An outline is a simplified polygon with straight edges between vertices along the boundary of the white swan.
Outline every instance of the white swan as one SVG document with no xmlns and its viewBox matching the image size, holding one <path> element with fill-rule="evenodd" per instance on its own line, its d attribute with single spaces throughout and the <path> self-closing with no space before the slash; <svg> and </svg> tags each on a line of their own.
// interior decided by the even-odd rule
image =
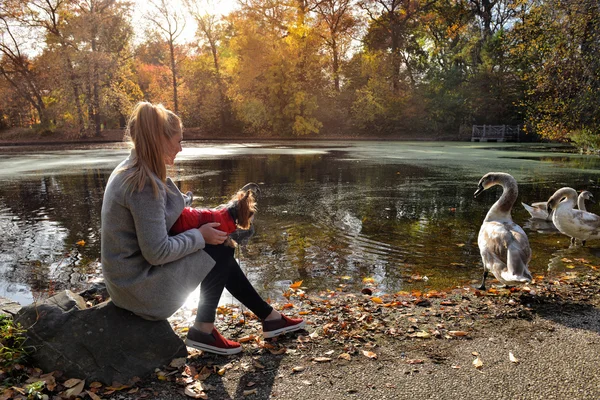
<svg viewBox="0 0 600 400">
<path fill-rule="evenodd" d="M 533 279 L 528 269 L 528 264 L 531 258 L 531 250 L 527 236 L 521 227 L 513 222 L 511 216 L 511 211 L 518 195 L 517 182 L 510 174 L 499 172 L 492 172 L 483 176 L 479 182 L 478 188 L 474 194 L 475 198 L 485 190 L 500 184 L 503 188 L 503 194 L 489 210 L 481 226 L 478 237 L 478 244 L 484 267 L 484 272 L 480 290 L 485 290 L 485 282 L 488 272 L 492 272 L 499 281 L 506 285 L 529 282 Z"/>
<path fill-rule="evenodd" d="M 555 192 L 547 202 L 548 212 L 552 212 L 552 221 L 558 230 L 571 238 L 571 244 L 574 244 L 576 239 L 581 240 L 584 246 L 587 240 L 596 239 L 600 239 L 600 217 L 590 212 L 574 209 L 575 202 L 577 198 L 577 193 L 573 188 L 567 187 L 563 187 Z"/>
<path fill-rule="evenodd" d="M 536 202 L 529 205 L 522 203 L 523 207 L 528 211 L 532 218 L 540 219 L 544 220 L 551 221 L 552 219 L 547 210 L 547 202 Z M 577 201 L 577 205 L 579 210 L 586 211 L 585 200 L 589 200 L 594 203 L 592 193 L 588 191 L 582 191 L 579 195 Z"/>
</svg>

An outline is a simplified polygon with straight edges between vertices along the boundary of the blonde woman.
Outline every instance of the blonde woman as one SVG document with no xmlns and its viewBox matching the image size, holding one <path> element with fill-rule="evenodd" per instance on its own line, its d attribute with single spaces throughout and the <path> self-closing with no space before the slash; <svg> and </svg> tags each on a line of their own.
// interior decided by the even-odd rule
<svg viewBox="0 0 600 400">
<path fill-rule="evenodd" d="M 219 223 L 211 223 L 171 236 L 167 233 L 183 211 L 186 198 L 167 175 L 167 165 L 173 165 L 176 155 L 181 151 L 182 125 L 179 117 L 161 105 L 141 102 L 133 110 L 127 129 L 133 148 L 130 155 L 111 173 L 104 195 L 101 218 L 102 225 L 101 248 L 102 270 L 107 289 L 114 304 L 147 319 L 154 320 L 166 319 L 181 307 L 189 294 L 199 285 L 201 294 L 195 322 L 188 332 L 186 345 L 218 354 L 237 354 L 243 349 L 239 343 L 226 339 L 215 329 L 214 322 L 219 299 L 224 287 L 263 321 L 263 337 L 270 337 L 304 328 L 303 319 L 291 319 L 277 312 L 259 296 L 238 265 L 233 255 L 233 249 L 222 244 L 228 235 L 219 229 Z"/>
</svg>

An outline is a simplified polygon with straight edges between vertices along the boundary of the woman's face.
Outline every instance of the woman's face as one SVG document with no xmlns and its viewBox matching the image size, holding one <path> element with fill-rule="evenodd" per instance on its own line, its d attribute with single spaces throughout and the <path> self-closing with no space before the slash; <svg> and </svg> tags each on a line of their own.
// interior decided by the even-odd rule
<svg viewBox="0 0 600 400">
<path fill-rule="evenodd" d="M 183 134 L 181 132 L 165 140 L 165 145 L 163 157 L 166 165 L 174 165 L 176 155 L 182 150 L 181 143 L 183 139 Z"/>
</svg>

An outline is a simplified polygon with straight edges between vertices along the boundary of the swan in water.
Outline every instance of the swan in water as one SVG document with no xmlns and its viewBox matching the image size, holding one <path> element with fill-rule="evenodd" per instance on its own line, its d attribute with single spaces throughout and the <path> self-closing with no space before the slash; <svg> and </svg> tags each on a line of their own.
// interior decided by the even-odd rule
<svg viewBox="0 0 600 400">
<path fill-rule="evenodd" d="M 529 205 L 522 203 L 523 207 L 528 211 L 532 218 L 540 219 L 544 220 L 551 221 L 552 219 L 547 210 L 547 202 L 536 202 Z M 593 196 L 591 192 L 587 191 L 582 191 L 579 195 L 577 199 L 577 205 L 579 210 L 586 211 L 585 200 L 588 200 L 594 203 Z"/>
<path fill-rule="evenodd" d="M 491 172 L 482 177 L 474 194 L 474 198 L 485 190 L 500 184 L 503 188 L 503 194 L 489 210 L 481 226 L 478 237 L 478 244 L 484 267 L 484 272 L 480 290 L 485 290 L 485 281 L 490 271 L 503 285 L 510 285 L 518 283 L 531 282 L 532 276 L 528 269 L 528 264 L 531 258 L 531 250 L 527 236 L 521 227 L 513 222 L 511 216 L 511 211 L 518 195 L 517 181 L 509 174 L 500 172 Z"/>
<path fill-rule="evenodd" d="M 567 187 L 563 187 L 555 192 L 550 198 L 547 203 L 548 213 L 552 212 L 552 221 L 558 230 L 571 238 L 571 244 L 574 244 L 576 239 L 581 240 L 584 246 L 587 240 L 594 239 L 600 239 L 600 217 L 590 212 L 574 209 L 575 202 L 577 198 L 577 193 L 573 188 Z"/>
</svg>

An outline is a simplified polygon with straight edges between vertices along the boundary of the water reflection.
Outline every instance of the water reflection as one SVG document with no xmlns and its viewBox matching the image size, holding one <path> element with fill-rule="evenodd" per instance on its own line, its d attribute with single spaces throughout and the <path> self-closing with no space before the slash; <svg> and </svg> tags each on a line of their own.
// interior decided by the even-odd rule
<svg viewBox="0 0 600 400">
<path fill-rule="evenodd" d="M 519 181 L 520 195 L 512 216 L 528 233 L 534 254 L 530 269 L 535 276 L 569 271 L 567 259 L 582 258 L 598 265 L 600 260 L 593 247 L 569 247 L 568 240 L 551 227 L 529 220 L 519 201 L 530 202 L 545 200 L 559 187 L 568 185 L 580 190 L 587 189 L 598 196 L 598 158 L 575 155 L 531 152 L 544 147 L 458 143 L 432 143 L 362 142 L 357 143 L 307 142 L 299 143 L 227 144 L 188 143 L 171 175 L 183 191 L 193 190 L 196 206 L 215 206 L 227 200 L 236 189 L 251 181 L 261 183 L 262 191 L 256 223 L 256 234 L 248 244 L 240 249 L 240 260 L 249 277 L 263 294 L 276 299 L 290 282 L 300 280 L 310 290 L 336 289 L 361 290 L 364 278 L 373 278 L 378 291 L 441 289 L 470 284 L 480 278 L 482 268 L 476 241 L 479 227 L 486 212 L 500 194 L 499 190 L 486 191 L 476 201 L 472 197 L 477 181 L 486 171 L 499 170 L 512 173 Z M 128 153 L 123 147 L 103 145 L 82 149 L 57 150 L 23 149 L 19 154 L 12 150 L 0 159 L 0 229 L 4 232 L 0 246 L 0 295 L 26 303 L 51 291 L 67 288 L 80 289 L 99 276 L 100 214 L 102 194 L 110 171 Z"/>
</svg>

